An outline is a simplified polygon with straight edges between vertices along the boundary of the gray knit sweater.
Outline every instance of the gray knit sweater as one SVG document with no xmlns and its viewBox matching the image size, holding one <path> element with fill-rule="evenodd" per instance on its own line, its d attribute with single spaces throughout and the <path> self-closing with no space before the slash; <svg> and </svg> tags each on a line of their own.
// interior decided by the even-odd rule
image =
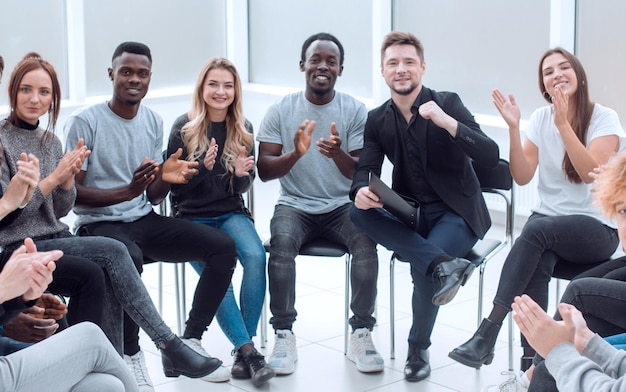
<svg viewBox="0 0 626 392">
<path fill-rule="evenodd" d="M 0 246 L 5 246 L 20 241 L 27 237 L 38 237 L 55 235 L 69 228 L 58 219 L 66 216 L 73 206 L 76 196 L 76 190 L 74 186 L 67 191 L 57 186 L 47 197 L 43 196 L 38 187 L 32 198 L 20 216 L 9 226 L 0 231 Z M 22 152 L 31 153 L 39 159 L 41 174 L 41 179 L 46 178 L 56 167 L 63 155 L 62 144 L 56 136 L 52 135 L 44 140 L 42 136 L 47 132 L 40 128 L 33 130 L 18 128 L 4 119 L 0 124 L 0 143 L 4 149 L 1 167 L 2 177 L 0 181 L 3 192 L 7 187 L 10 180 L 17 171 L 16 163 L 19 159 Z"/>
</svg>

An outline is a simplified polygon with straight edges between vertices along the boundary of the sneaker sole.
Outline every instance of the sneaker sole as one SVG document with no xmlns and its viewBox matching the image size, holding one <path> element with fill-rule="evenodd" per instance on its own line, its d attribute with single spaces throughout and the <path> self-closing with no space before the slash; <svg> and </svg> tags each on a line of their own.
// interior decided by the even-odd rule
<svg viewBox="0 0 626 392">
<path fill-rule="evenodd" d="M 347 357 L 350 361 L 356 364 L 356 368 L 361 372 L 365 373 L 369 373 L 380 372 L 384 370 L 384 364 L 380 365 L 369 365 L 371 366 L 364 365 L 358 362 L 355 357 L 353 353 L 349 350 L 348 349 Z"/>
<path fill-rule="evenodd" d="M 282 367 L 275 367 L 271 365 L 271 361 L 272 360 L 268 361 L 268 366 L 273 370 L 276 375 L 287 375 L 292 374 L 295 370 L 295 362 L 297 362 L 297 360 L 293 362 L 294 363 L 290 366 Z"/>
</svg>

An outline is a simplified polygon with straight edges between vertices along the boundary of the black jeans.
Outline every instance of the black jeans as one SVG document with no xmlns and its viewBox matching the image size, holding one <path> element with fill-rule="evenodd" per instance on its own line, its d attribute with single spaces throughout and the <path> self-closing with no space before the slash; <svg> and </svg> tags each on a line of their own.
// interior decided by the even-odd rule
<svg viewBox="0 0 626 392">
<path fill-rule="evenodd" d="M 571 263 L 587 264 L 600 262 L 609 258 L 614 252 L 619 242 L 616 230 L 603 224 L 595 218 L 581 215 L 549 216 L 533 213 L 529 218 L 520 235 L 515 241 L 504 263 L 497 292 L 494 300 L 494 304 L 510 310 L 514 297 L 526 293 L 546 311 L 548 303 L 548 284 L 551 279 L 555 264 L 562 260 Z M 522 347 L 528 347 L 528 343 L 522 335 Z"/>
<path fill-rule="evenodd" d="M 145 259 L 172 262 L 201 261 L 206 264 L 197 284 L 184 336 L 200 338 L 213 319 L 216 311 L 230 283 L 235 265 L 237 253 L 232 238 L 224 232 L 204 225 L 199 225 L 187 220 L 164 217 L 151 212 L 144 217 L 133 222 L 101 222 L 84 225 L 78 231 L 78 235 L 96 235 L 114 238 L 122 242 L 126 245 L 135 265 L 140 273 Z M 139 351 L 138 336 L 139 326 L 125 313 L 124 324 L 124 350 L 126 355 L 132 355 Z"/>
<path fill-rule="evenodd" d="M 270 223 L 271 235 L 271 243 L 268 267 L 270 302 L 270 308 L 273 316 L 270 321 L 275 329 L 290 329 L 296 319 L 295 298 L 296 274 L 295 259 L 302 244 L 316 237 L 322 237 L 346 245 L 351 255 L 351 283 L 352 293 L 351 308 L 354 314 L 349 321 L 353 329 L 366 327 L 372 330 L 376 321 L 373 315 L 377 293 L 378 260 L 375 243 L 352 223 L 348 214 L 350 203 L 323 214 L 310 214 L 289 206 L 277 205 Z"/>
</svg>

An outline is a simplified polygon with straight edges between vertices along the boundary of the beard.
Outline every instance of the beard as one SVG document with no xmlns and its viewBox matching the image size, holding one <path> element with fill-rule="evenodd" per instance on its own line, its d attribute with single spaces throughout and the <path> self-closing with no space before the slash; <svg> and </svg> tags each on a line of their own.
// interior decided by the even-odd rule
<svg viewBox="0 0 626 392">
<path fill-rule="evenodd" d="M 392 90 L 399 95 L 404 95 L 402 96 L 410 95 L 418 86 L 415 84 L 408 85 L 410 86 L 400 88 L 398 87 L 391 86 Z"/>
</svg>

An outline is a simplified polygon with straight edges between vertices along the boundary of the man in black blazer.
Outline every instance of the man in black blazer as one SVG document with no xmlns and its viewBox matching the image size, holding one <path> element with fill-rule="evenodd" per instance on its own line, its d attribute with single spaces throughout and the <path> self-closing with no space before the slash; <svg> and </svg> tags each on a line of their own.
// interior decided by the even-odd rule
<svg viewBox="0 0 626 392">
<path fill-rule="evenodd" d="M 484 167 L 496 167 L 500 154 L 497 144 L 483 133 L 470 112 L 463 104 L 456 93 L 432 91 L 421 84 L 425 68 L 422 43 L 411 33 L 391 32 L 384 38 L 381 53 L 382 74 L 390 89 L 391 99 L 369 113 L 364 135 L 364 144 L 350 194 L 354 204 L 350 212 L 352 221 L 375 241 L 398 254 L 401 259 L 409 262 L 414 283 L 413 302 L 413 322 L 409 336 L 409 351 L 405 369 L 405 380 L 420 381 L 430 375 L 429 354 L 430 338 L 439 306 L 450 302 L 474 270 L 475 266 L 463 258 L 479 238 L 483 237 L 491 223 L 477 177 L 472 168 L 472 160 Z M 420 207 L 419 221 L 416 227 L 409 227 L 384 209 L 379 197 L 368 188 L 370 172 L 380 176 L 382 162 L 386 155 L 393 165 L 393 189 L 398 193 L 419 203 Z"/>
</svg>

